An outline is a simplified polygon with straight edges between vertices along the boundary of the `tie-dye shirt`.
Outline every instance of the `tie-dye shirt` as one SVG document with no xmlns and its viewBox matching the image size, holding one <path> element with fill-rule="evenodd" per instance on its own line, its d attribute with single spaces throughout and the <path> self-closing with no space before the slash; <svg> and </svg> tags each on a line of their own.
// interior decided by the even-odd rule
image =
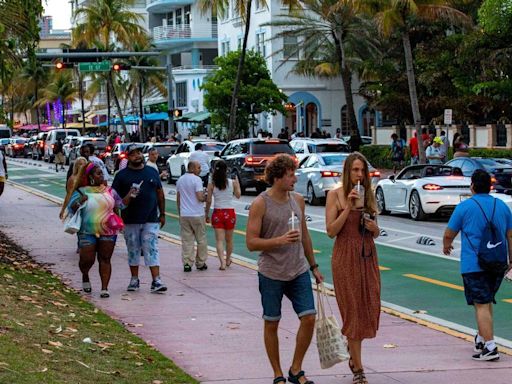
<svg viewBox="0 0 512 384">
<path fill-rule="evenodd" d="M 81 192 L 88 197 L 85 207 L 82 210 L 82 223 L 79 233 L 100 236 L 108 236 L 117 235 L 118 231 L 114 231 L 107 226 L 107 220 L 112 213 L 114 213 L 114 208 L 124 209 L 125 207 L 120 197 L 115 190 L 109 187 L 101 186 L 98 187 L 92 186 L 80 188 Z M 70 207 L 76 202 L 80 200 L 81 196 L 79 192 L 75 191 L 72 196 L 68 208 L 71 214 L 73 213 Z"/>
</svg>

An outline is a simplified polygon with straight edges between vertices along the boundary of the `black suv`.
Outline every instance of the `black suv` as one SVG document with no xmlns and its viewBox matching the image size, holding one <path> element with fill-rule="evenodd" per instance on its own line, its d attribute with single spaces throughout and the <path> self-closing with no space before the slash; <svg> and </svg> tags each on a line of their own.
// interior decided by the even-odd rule
<svg viewBox="0 0 512 384">
<path fill-rule="evenodd" d="M 155 148 L 159 155 L 156 163 L 160 174 L 167 170 L 166 164 L 168 159 L 171 155 L 175 153 L 180 143 L 174 142 L 161 142 L 159 143 L 146 143 L 143 148 L 142 151 L 145 161 L 147 161 L 149 156 L 149 149 Z"/>
<path fill-rule="evenodd" d="M 264 172 L 267 162 L 271 160 L 278 154 L 288 154 L 294 158 L 296 158 L 293 150 L 286 139 L 266 139 L 250 138 L 236 140 L 229 142 L 221 152 L 214 155 L 225 161 L 228 167 L 228 172 L 239 181 L 242 193 L 245 193 L 246 188 L 255 187 L 257 192 L 259 193 L 265 190 L 267 186 L 264 177 Z"/>
</svg>

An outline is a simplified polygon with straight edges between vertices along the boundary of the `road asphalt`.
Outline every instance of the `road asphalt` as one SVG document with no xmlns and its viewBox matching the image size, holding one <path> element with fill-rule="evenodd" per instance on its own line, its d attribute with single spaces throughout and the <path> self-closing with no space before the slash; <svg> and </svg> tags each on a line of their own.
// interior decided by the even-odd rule
<svg viewBox="0 0 512 384">
<path fill-rule="evenodd" d="M 168 238 L 160 240 L 161 276 L 170 289 L 162 295 L 149 294 L 150 276 L 146 267 L 141 268 L 141 290 L 132 294 L 125 291 L 130 278 L 124 241 L 120 235 L 112 260 L 113 268 L 109 299 L 99 299 L 99 278 L 95 267 L 91 272 L 93 293 L 85 297 L 170 358 L 191 375 L 204 383 L 243 383 L 250 384 L 271 383 L 273 375 L 266 357 L 262 337 L 261 310 L 256 271 L 243 263 L 234 264 L 226 271 L 218 271 L 218 260 L 212 256 L 209 260 L 209 270 L 185 274 L 182 269 L 179 241 Z M 442 332 L 439 327 L 425 322 L 421 325 L 399 316 L 391 315 L 387 309 L 381 316 L 381 325 L 377 337 L 364 342 L 364 361 L 368 379 L 371 384 L 397 383 L 432 384 L 441 382 L 470 384 L 474 383 L 501 384 L 509 383 L 512 376 L 512 357 L 502 354 L 499 362 L 476 362 L 471 360 L 472 348 L 469 335 Z M 55 203 L 8 184 L 0 200 L 0 229 L 31 254 L 39 262 L 49 264 L 51 270 L 72 287 L 79 289 L 81 285 L 76 250 L 76 237 L 64 233 L 58 215 L 59 209 Z M 351 376 L 346 362 L 324 371 L 320 367 L 316 346 L 313 341 L 306 357 L 303 367 L 309 377 L 318 384 L 351 383 Z M 287 370 L 291 361 L 298 322 L 291 306 L 285 299 L 283 307 L 283 318 L 280 324 L 280 344 L 283 369 Z M 335 301 L 332 297 L 328 299 L 335 314 L 339 318 Z"/>
</svg>

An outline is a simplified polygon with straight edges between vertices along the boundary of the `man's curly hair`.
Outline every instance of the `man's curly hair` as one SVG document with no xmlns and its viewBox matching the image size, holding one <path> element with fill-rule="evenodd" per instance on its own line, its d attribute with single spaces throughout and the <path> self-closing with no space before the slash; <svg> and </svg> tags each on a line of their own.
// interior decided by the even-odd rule
<svg viewBox="0 0 512 384">
<path fill-rule="evenodd" d="M 290 155 L 282 154 L 275 157 L 272 161 L 268 163 L 265 169 L 265 178 L 268 184 L 273 185 L 275 180 L 284 177 L 288 170 L 294 171 L 298 168 L 296 162 Z"/>
</svg>

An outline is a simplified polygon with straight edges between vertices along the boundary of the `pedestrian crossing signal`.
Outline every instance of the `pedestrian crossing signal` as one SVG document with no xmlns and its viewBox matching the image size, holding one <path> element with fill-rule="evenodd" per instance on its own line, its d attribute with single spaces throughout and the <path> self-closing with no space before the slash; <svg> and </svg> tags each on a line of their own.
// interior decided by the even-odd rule
<svg viewBox="0 0 512 384">
<path fill-rule="evenodd" d="M 183 113 L 184 112 L 180 109 L 170 109 L 168 112 L 169 116 L 171 116 L 171 115 L 175 118 L 182 117 Z"/>
</svg>

